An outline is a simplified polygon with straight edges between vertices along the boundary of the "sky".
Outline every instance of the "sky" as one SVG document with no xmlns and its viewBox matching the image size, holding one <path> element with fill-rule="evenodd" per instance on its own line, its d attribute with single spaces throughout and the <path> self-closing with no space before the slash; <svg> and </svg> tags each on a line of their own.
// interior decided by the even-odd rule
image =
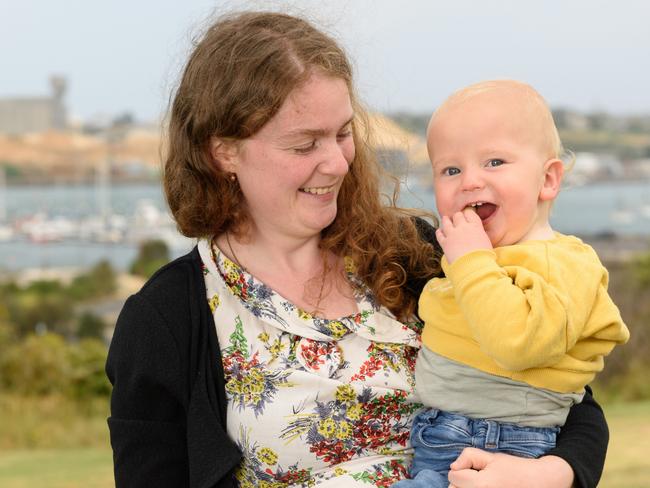
<svg viewBox="0 0 650 488">
<path fill-rule="evenodd" d="M 80 120 L 116 116 L 130 111 L 140 121 L 155 121 L 163 112 L 196 36 L 221 12 L 245 8 L 281 10 L 306 16 L 339 40 L 353 60 L 358 91 L 366 105 L 375 111 L 429 113 L 456 88 L 484 79 L 515 78 L 533 84 L 553 107 L 587 111 L 606 111 L 616 114 L 650 114 L 650 2 L 643 0 L 307 0 L 279 1 L 137 0 L 0 0 L 0 97 L 49 95 L 49 75 L 60 74 L 68 79 L 66 101 L 70 114 Z"/>
</svg>

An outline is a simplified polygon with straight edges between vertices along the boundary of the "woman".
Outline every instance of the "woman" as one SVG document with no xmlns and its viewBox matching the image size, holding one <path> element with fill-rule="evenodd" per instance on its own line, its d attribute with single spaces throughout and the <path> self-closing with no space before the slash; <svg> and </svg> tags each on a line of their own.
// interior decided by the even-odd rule
<svg viewBox="0 0 650 488">
<path fill-rule="evenodd" d="M 388 486 L 405 475 L 409 460 L 408 431 L 419 405 L 413 395 L 413 365 L 419 342 L 415 311 L 418 293 L 427 279 L 439 273 L 432 227 L 406 212 L 380 201 L 378 170 L 369 145 L 364 113 L 354 96 L 350 64 L 336 42 L 303 20 L 283 14 L 243 13 L 220 19 L 207 32 L 190 57 L 174 99 L 169 126 L 169 153 L 165 166 L 164 183 L 168 202 L 182 234 L 200 239 L 196 249 L 163 268 L 123 307 L 110 349 L 106 370 L 114 386 L 109 420 L 117 486 L 275 486 L 329 484 L 333 486 Z M 553 455 L 537 460 L 496 457 L 469 450 L 459 462 L 462 469 L 454 481 L 460 488 L 489 480 L 491 486 L 507 486 L 513 472 L 528 476 L 541 486 L 594 486 L 602 469 L 607 432 L 602 413 L 589 394 L 585 402 L 575 407 Z"/>
</svg>

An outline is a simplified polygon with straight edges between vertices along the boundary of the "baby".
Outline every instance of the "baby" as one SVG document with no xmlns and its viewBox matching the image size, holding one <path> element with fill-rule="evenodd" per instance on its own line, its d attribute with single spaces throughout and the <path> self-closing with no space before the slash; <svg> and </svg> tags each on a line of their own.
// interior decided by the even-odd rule
<svg viewBox="0 0 650 488">
<path fill-rule="evenodd" d="M 414 421 L 410 438 L 415 450 L 410 479 L 393 486 L 447 487 L 449 466 L 466 446 L 528 457 L 539 457 L 554 446 L 557 433 L 565 421 L 570 406 L 581 401 L 586 386 L 603 367 L 603 358 L 618 344 L 626 343 L 630 335 L 607 291 L 608 274 L 592 248 L 575 237 L 555 233 L 549 222 L 550 208 L 560 189 L 564 171 L 561 142 L 549 108 L 541 96 L 530 86 L 513 80 L 481 82 L 454 93 L 433 113 L 426 136 L 433 169 L 436 204 L 442 221 L 436 235 L 444 253 L 442 265 L 446 277 L 430 280 L 419 299 L 419 315 L 424 321 L 423 344 L 416 367 L 416 389 L 427 408 Z"/>
</svg>

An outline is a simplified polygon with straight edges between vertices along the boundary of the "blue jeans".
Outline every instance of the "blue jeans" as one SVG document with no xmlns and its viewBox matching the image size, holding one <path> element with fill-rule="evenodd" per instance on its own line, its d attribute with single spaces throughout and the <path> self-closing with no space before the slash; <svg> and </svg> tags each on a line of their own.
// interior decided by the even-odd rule
<svg viewBox="0 0 650 488">
<path fill-rule="evenodd" d="M 447 477 L 450 465 L 466 447 L 474 447 L 493 452 L 499 452 L 529 458 L 537 458 L 555 446 L 556 438 L 559 428 L 547 428 L 525 427 L 509 423 L 501 423 L 489 420 L 475 419 L 431 408 L 423 411 L 414 418 L 410 437 L 414 452 L 413 462 L 410 473 L 411 479 L 395 483 L 391 488 L 447 488 L 449 484 Z"/>
</svg>

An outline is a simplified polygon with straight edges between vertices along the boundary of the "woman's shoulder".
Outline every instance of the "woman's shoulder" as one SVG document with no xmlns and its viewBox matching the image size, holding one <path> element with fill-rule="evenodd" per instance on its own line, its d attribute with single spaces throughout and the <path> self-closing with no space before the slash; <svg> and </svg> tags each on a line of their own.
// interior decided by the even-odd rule
<svg viewBox="0 0 650 488">
<path fill-rule="evenodd" d="M 205 297 L 205 285 L 203 280 L 202 265 L 196 246 L 192 251 L 166 264 L 153 274 L 140 290 L 129 298 L 125 304 L 120 318 L 129 322 L 140 321 L 146 318 L 145 322 L 152 322 L 151 315 L 157 316 L 160 320 L 155 322 L 164 322 L 171 328 L 175 328 L 171 324 L 187 324 L 197 312 L 197 308 L 194 304 L 203 297 Z"/>
<path fill-rule="evenodd" d="M 430 221 L 425 219 L 421 217 L 416 216 L 412 218 L 420 239 L 427 243 L 432 245 L 437 256 L 442 256 L 443 252 L 437 240 L 436 233 L 437 228 Z"/>
<path fill-rule="evenodd" d="M 421 239 L 437 247 L 438 247 L 437 239 L 435 235 L 436 229 L 432 224 L 423 218 L 416 216 L 412 218 L 416 228 Z"/>
<path fill-rule="evenodd" d="M 170 291 L 168 292 L 183 293 L 189 290 L 190 286 L 187 286 L 201 274 L 202 263 L 196 245 L 190 252 L 173 260 L 160 268 L 150 277 L 137 294 L 148 298 L 158 296 L 161 292 Z"/>
</svg>

